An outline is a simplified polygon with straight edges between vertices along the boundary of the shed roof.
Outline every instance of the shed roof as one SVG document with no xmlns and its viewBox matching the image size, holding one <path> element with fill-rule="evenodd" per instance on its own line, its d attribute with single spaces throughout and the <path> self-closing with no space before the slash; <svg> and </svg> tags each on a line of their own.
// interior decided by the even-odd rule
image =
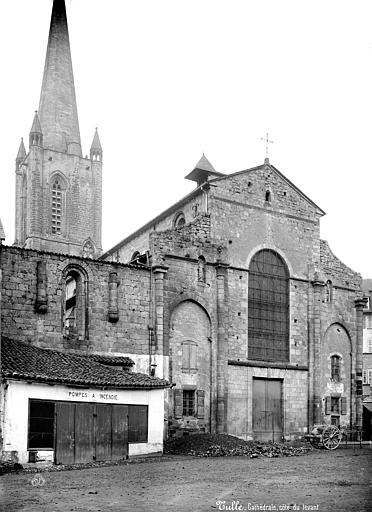
<svg viewBox="0 0 372 512">
<path fill-rule="evenodd" d="M 44 349 L 22 342 L 2 338 L 2 373 L 5 378 L 50 383 L 73 384 L 78 386 L 105 387 L 124 389 L 151 389 L 168 387 L 169 383 L 165 380 L 139 373 L 130 372 L 106 365 L 110 357 L 106 358 L 106 364 L 99 362 L 94 358 L 98 356 L 72 354 L 50 349 Z M 127 360 L 132 361 L 128 358 L 119 358 Z"/>
</svg>

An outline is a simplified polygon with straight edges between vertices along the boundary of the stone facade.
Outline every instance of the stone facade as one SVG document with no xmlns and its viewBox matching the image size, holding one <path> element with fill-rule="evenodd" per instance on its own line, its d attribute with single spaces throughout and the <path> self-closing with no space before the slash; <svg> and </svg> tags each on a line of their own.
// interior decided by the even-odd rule
<svg viewBox="0 0 372 512">
<path fill-rule="evenodd" d="M 58 20 L 66 14 L 61 11 L 52 20 L 50 41 L 62 38 L 56 65 L 64 67 L 69 84 L 63 95 L 67 97 L 61 130 L 46 129 L 60 91 L 47 54 L 39 116 L 35 114 L 28 155 L 22 141 L 16 162 L 17 183 L 16 204 L 16 245 L 23 247 L 2 247 L 1 326 L 4 337 L 45 347 L 80 353 L 112 354 L 131 357 L 140 371 L 170 380 L 172 388 L 165 393 L 165 421 L 171 434 L 184 431 L 228 432 L 243 438 L 280 439 L 304 434 L 315 423 L 332 423 L 362 426 L 362 358 L 363 302 L 360 289 L 361 277 L 340 261 L 320 237 L 320 220 L 324 212 L 266 159 L 263 165 L 228 175 L 216 172 L 204 156 L 187 178 L 197 182 L 196 189 L 101 256 L 101 178 L 102 152 L 97 132 L 93 140 L 90 159 L 82 158 L 68 42 Z M 57 1 L 52 9 L 64 9 L 64 2 Z"/>
<path fill-rule="evenodd" d="M 164 353 L 169 355 L 169 376 L 174 386 L 168 400 L 168 411 L 171 428 L 209 429 L 228 432 L 247 438 L 255 436 L 252 389 L 255 380 L 272 380 L 279 384 L 283 407 L 281 435 L 289 436 L 303 433 L 315 422 L 355 425 L 361 422 L 361 320 L 356 300 L 360 295 L 360 276 L 344 265 L 330 250 L 328 244 L 319 238 L 319 221 L 324 212 L 282 175 L 276 168 L 266 161 L 264 165 L 228 176 L 212 177 L 185 198 L 140 230 L 142 247 L 149 253 L 151 264 L 161 264 L 168 268 L 164 278 Z M 275 252 L 285 262 L 289 276 L 289 361 L 254 361 L 249 358 L 248 316 L 249 310 L 250 263 L 255 254 L 263 250 Z M 181 417 L 176 403 L 181 390 L 187 391 L 192 386 L 197 390 L 206 386 L 204 411 L 209 410 L 209 417 L 198 418 L 197 408 L 192 422 L 187 415 Z M 196 366 L 191 376 L 182 371 L 182 342 L 192 339 L 198 344 Z M 125 257 L 134 248 L 135 234 L 115 247 L 116 255 Z M 185 212 L 186 224 L 175 228 L 171 222 L 181 210 Z M 203 379 L 209 361 L 209 382 Z M 200 277 L 200 261 L 205 267 L 202 281 Z M 331 360 L 340 367 L 338 371 L 331 369 Z M 108 251 L 102 258 L 112 259 L 112 251 Z M 195 218 L 186 214 L 196 210 Z M 209 346 L 204 340 L 209 331 Z M 195 202 L 201 206 L 192 210 Z M 327 407 L 332 401 L 333 409 Z"/>
</svg>

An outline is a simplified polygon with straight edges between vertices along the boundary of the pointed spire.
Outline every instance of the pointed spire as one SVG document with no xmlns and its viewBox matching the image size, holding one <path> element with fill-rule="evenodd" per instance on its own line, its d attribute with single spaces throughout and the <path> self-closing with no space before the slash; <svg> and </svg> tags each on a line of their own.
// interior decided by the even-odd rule
<svg viewBox="0 0 372 512">
<path fill-rule="evenodd" d="M 38 112 L 39 111 L 35 111 L 35 113 L 29 137 L 29 145 L 32 146 L 42 146 L 43 144 L 43 136 L 40 122 Z"/>
<path fill-rule="evenodd" d="M 21 138 L 21 140 L 20 144 L 16 158 L 16 171 L 18 171 L 20 169 L 21 165 L 24 160 L 26 156 L 26 152 L 23 140 L 23 138 Z"/>
<path fill-rule="evenodd" d="M 206 157 L 205 158 L 204 152 L 202 156 L 200 159 L 197 164 L 196 163 L 195 169 L 199 169 L 215 173 L 216 171 L 212 165 Z"/>
<path fill-rule="evenodd" d="M 23 160 L 26 156 L 26 152 L 23 139 L 22 137 L 21 140 L 19 148 L 17 155 L 17 160 L 19 159 Z"/>
<path fill-rule="evenodd" d="M 58 151 L 71 153 L 82 156 L 80 135 L 76 100 L 71 57 L 68 28 L 65 4 L 65 0 L 53 0 L 53 6 L 48 43 L 39 108 L 40 120 L 44 135 L 44 146 Z"/>
<path fill-rule="evenodd" d="M 204 154 L 202 156 L 192 171 L 184 178 L 186 179 L 197 182 L 197 186 L 199 186 L 207 181 L 211 178 L 215 178 L 217 177 L 224 176 L 224 174 L 217 172 L 209 161 Z"/>
<path fill-rule="evenodd" d="M 102 159 L 102 147 L 100 141 L 100 139 L 98 134 L 98 130 L 96 127 L 94 137 L 91 145 L 90 152 L 90 156 L 91 160 L 96 160 L 101 161 Z"/>
</svg>

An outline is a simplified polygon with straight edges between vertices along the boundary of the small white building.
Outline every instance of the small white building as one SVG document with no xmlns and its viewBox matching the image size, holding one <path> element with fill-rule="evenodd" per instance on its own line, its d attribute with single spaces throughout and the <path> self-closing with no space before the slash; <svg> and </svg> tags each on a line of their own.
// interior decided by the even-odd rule
<svg viewBox="0 0 372 512">
<path fill-rule="evenodd" d="M 129 358 L 123 357 L 80 355 L 39 348 L 25 343 L 2 339 L 2 397 L 1 418 L 5 457 L 21 463 L 46 460 L 59 464 L 69 464 L 95 461 L 118 460 L 132 456 L 163 452 L 164 408 L 164 390 L 168 385 L 168 381 L 129 371 L 133 363 Z"/>
</svg>

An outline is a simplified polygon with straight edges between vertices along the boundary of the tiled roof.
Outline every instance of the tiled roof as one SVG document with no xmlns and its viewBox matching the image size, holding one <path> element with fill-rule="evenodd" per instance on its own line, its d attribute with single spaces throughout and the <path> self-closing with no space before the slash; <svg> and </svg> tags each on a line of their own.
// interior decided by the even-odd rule
<svg viewBox="0 0 372 512">
<path fill-rule="evenodd" d="M 95 354 L 87 356 L 89 357 L 93 360 L 99 363 L 107 365 L 116 366 L 120 366 L 131 367 L 135 365 L 134 361 L 131 358 L 123 356 L 106 355 L 96 354 Z"/>
<path fill-rule="evenodd" d="M 98 362 L 91 356 L 72 354 L 49 349 L 43 349 L 29 344 L 2 338 L 2 373 L 4 377 L 25 380 L 41 382 L 82 385 L 88 385 L 94 387 L 104 387 L 128 389 L 143 389 L 164 388 L 169 386 L 167 381 L 144 374 L 125 371 L 120 369 L 107 366 Z"/>
</svg>

